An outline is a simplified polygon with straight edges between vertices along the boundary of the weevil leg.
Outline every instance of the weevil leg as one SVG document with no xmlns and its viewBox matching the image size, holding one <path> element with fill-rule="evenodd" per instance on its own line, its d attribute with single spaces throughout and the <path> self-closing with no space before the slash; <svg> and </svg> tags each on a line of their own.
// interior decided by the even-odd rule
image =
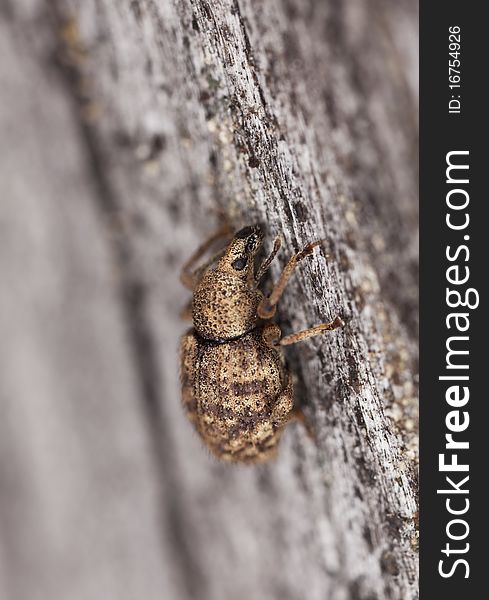
<svg viewBox="0 0 489 600">
<path fill-rule="evenodd" d="M 304 413 L 302 408 L 299 406 L 294 406 L 290 414 L 290 421 L 295 421 L 301 423 L 305 428 L 309 438 L 316 441 L 316 433 L 309 422 Z"/>
<path fill-rule="evenodd" d="M 314 248 L 322 244 L 324 240 L 318 240 L 308 244 L 299 252 L 291 257 L 281 274 L 270 295 L 262 300 L 259 305 L 257 311 L 260 318 L 265 319 L 269 319 L 273 317 L 275 313 L 277 304 L 284 291 L 286 285 L 294 271 L 298 263 L 313 252 Z"/>
<path fill-rule="evenodd" d="M 179 315 L 182 320 L 187 321 L 191 321 L 192 319 L 192 301 L 189 301 L 185 306 L 180 312 Z"/>
<path fill-rule="evenodd" d="M 293 392 L 293 385 L 292 374 L 288 374 L 287 384 L 285 388 L 278 398 L 272 413 L 274 420 L 280 425 L 285 425 L 286 423 L 296 421 L 301 423 L 305 428 L 309 437 L 315 440 L 315 432 L 306 418 L 301 406 L 294 405 Z"/>
<path fill-rule="evenodd" d="M 286 386 L 278 397 L 272 411 L 272 417 L 277 425 L 285 425 L 292 417 L 294 408 L 293 395 L 293 384 L 292 377 L 289 372 Z"/>
<path fill-rule="evenodd" d="M 267 345 L 271 348 L 276 347 L 279 343 L 281 335 L 281 331 L 279 326 L 274 323 L 269 323 L 264 326 L 262 332 L 262 338 Z"/>
<path fill-rule="evenodd" d="M 222 257 L 226 249 L 224 248 L 218 252 L 212 255 L 205 263 L 201 265 L 193 271 L 189 272 L 189 276 L 187 279 L 187 283 L 186 287 L 192 291 L 200 280 L 204 272 L 213 264 Z"/>
<path fill-rule="evenodd" d="M 303 340 L 323 333 L 327 331 L 331 331 L 344 326 L 345 324 L 341 318 L 337 316 L 333 321 L 315 326 L 302 331 L 287 335 L 283 338 L 274 344 L 284 346 L 299 342 Z"/>
<path fill-rule="evenodd" d="M 301 407 L 297 406 L 294 406 L 290 414 L 290 420 L 297 421 L 304 424 L 306 423 L 306 418 L 304 413 Z"/>
<path fill-rule="evenodd" d="M 255 275 L 255 283 L 258 284 L 269 268 L 271 264 L 278 252 L 281 246 L 281 240 L 280 236 L 277 236 L 274 241 L 273 248 L 271 252 L 268 257 L 264 260 L 257 271 Z"/>
<path fill-rule="evenodd" d="M 216 260 L 220 253 L 213 256 L 203 265 L 197 269 L 193 269 L 194 266 L 211 247 L 216 242 L 222 239 L 231 238 L 232 234 L 232 230 L 230 226 L 226 224 L 221 227 L 202 244 L 197 249 L 186 262 L 182 268 L 180 278 L 183 285 L 189 289 L 193 290 L 202 272 Z"/>
</svg>

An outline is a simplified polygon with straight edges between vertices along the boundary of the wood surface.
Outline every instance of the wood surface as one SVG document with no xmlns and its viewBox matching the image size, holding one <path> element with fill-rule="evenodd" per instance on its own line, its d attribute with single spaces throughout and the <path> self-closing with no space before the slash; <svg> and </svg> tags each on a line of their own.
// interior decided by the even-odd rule
<svg viewBox="0 0 489 600">
<path fill-rule="evenodd" d="M 216 600 L 239 599 L 324 600 L 410 600 L 417 597 L 417 42 L 416 0 L 157 0 L 0 0 L 0 598 L 8 600 Z M 297 423 L 286 430 L 277 462 L 257 467 L 222 465 L 208 455 L 186 420 L 180 405 L 177 346 L 186 326 L 178 317 L 189 296 L 177 281 L 180 267 L 198 244 L 215 229 L 222 214 L 237 228 L 259 221 L 267 228 L 267 250 L 278 233 L 285 243 L 271 274 L 275 279 L 288 257 L 308 242 L 324 238 L 326 249 L 301 263 L 278 309 L 285 335 L 340 315 L 348 323 L 343 329 L 286 349 L 310 432 Z"/>
</svg>

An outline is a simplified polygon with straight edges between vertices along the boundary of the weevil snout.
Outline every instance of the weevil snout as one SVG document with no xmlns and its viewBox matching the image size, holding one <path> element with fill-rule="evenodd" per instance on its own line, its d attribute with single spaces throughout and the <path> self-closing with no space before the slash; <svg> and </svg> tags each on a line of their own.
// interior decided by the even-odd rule
<svg viewBox="0 0 489 600">
<path fill-rule="evenodd" d="M 240 275 L 253 269 L 253 260 L 256 254 L 263 242 L 264 235 L 261 229 L 258 225 L 252 225 L 244 228 L 238 231 L 234 236 L 226 251 L 220 266 L 226 268 L 226 264 L 230 266 L 233 272 Z"/>
<path fill-rule="evenodd" d="M 234 237 L 241 239 L 247 238 L 254 235 L 259 237 L 263 240 L 263 233 L 259 225 L 255 225 L 251 226 L 247 226 L 243 228 L 236 233 Z"/>
<path fill-rule="evenodd" d="M 249 254 L 260 247 L 263 241 L 264 237 L 264 233 L 258 225 L 254 225 L 243 228 L 236 233 L 234 237 L 235 240 L 243 240 L 244 242 L 245 251 Z"/>
</svg>

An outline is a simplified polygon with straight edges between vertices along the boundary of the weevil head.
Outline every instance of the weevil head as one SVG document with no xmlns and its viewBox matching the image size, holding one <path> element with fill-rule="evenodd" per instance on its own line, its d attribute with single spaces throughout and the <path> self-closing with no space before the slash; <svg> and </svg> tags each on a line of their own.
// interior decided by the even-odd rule
<svg viewBox="0 0 489 600">
<path fill-rule="evenodd" d="M 218 263 L 217 270 L 223 272 L 228 272 L 241 279 L 246 279 L 253 273 L 254 265 L 254 258 L 263 242 L 263 233 L 258 225 L 244 227 L 236 233 L 226 249 L 224 254 Z"/>
<path fill-rule="evenodd" d="M 259 226 L 250 226 L 242 229 L 235 234 L 216 266 L 205 273 L 194 291 L 192 310 L 194 327 L 200 335 L 206 339 L 220 341 L 236 338 L 254 329 L 258 321 L 257 307 L 262 295 L 257 289 L 254 277 L 254 259 L 263 241 L 263 234 Z"/>
</svg>

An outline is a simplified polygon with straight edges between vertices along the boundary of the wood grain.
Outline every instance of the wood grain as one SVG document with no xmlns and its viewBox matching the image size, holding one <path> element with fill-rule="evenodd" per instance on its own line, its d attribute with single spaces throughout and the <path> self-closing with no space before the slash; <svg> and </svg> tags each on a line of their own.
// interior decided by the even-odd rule
<svg viewBox="0 0 489 600">
<path fill-rule="evenodd" d="M 417 6 L 415 1 L 359 0 L 218 0 L 212 1 L 6 0 L 0 1 L 0 267 L 2 286 L 0 297 L 0 597 L 10 600 L 65 599 L 257 599 L 409 600 L 417 597 L 417 123 Z M 220 465 L 205 452 L 180 408 L 177 343 L 186 326 L 177 317 L 188 296 L 178 283 L 178 268 L 212 230 L 223 213 L 237 228 L 258 221 L 266 226 L 269 250 L 274 235 L 282 234 L 285 246 L 271 274 L 275 278 L 288 257 L 306 243 L 323 237 L 328 249 L 301 263 L 280 305 L 279 318 L 286 334 L 340 315 L 347 323 L 345 330 L 286 349 L 312 435 L 298 424 L 287 429 L 277 461 L 257 468 Z"/>
</svg>

